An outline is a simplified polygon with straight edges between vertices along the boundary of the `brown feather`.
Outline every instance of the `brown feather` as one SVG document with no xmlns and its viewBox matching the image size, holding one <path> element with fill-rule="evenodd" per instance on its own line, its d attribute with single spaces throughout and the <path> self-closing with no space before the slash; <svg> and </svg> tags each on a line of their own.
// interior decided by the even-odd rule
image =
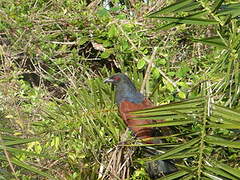
<svg viewBox="0 0 240 180">
<path fill-rule="evenodd" d="M 142 120 L 135 119 L 131 119 L 129 118 L 134 116 L 129 114 L 129 112 L 133 111 L 140 110 L 153 107 L 153 105 L 151 101 L 149 99 L 145 98 L 145 100 L 141 103 L 136 104 L 128 101 L 124 101 L 120 103 L 119 108 L 119 112 L 126 125 L 132 130 L 136 137 L 137 137 L 140 139 L 148 138 L 153 137 L 155 133 L 154 134 L 155 129 L 151 127 L 137 127 L 137 125 L 141 125 L 152 124 L 158 122 L 164 122 L 161 120 L 156 120 L 158 121 L 150 120 Z M 162 127 L 161 129 L 163 133 L 163 135 L 169 135 L 170 133 L 170 128 L 166 127 Z M 151 141 L 146 141 L 146 143 L 154 143 Z"/>
</svg>

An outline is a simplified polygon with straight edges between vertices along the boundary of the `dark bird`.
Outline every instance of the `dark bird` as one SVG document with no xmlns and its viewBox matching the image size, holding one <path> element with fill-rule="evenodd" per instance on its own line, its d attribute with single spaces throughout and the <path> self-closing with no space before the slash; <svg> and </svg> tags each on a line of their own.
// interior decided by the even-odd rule
<svg viewBox="0 0 240 180">
<path fill-rule="evenodd" d="M 152 127 L 137 127 L 140 125 L 150 124 L 156 121 L 151 120 L 138 120 L 130 118 L 131 116 L 128 112 L 149 108 L 154 106 L 151 101 L 138 91 L 130 79 L 123 73 L 119 73 L 112 76 L 108 78 L 103 82 L 108 83 L 112 83 L 115 87 L 115 100 L 118 106 L 119 112 L 126 125 L 133 133 L 137 138 L 142 139 L 148 138 L 156 136 L 159 131 Z M 164 175 L 172 173 L 177 171 L 177 170 L 174 164 L 167 160 L 159 160 L 152 162 L 147 163 L 147 170 L 151 178 L 158 178 Z M 169 127 L 162 127 L 160 130 L 162 135 L 169 135 Z M 162 143 L 161 139 L 157 142 L 154 140 L 149 140 L 144 142 L 151 144 L 154 143 Z"/>
</svg>

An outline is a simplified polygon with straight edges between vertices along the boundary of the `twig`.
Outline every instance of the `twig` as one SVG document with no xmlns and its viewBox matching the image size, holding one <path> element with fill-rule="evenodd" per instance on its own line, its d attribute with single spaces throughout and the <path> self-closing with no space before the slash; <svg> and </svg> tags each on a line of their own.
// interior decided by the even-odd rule
<svg viewBox="0 0 240 180">
<path fill-rule="evenodd" d="M 149 79 L 150 73 L 151 73 L 151 69 L 153 64 L 153 60 L 155 57 L 158 47 L 154 47 L 153 52 L 150 59 L 147 69 L 145 74 L 141 88 L 140 92 L 141 91 L 143 94 L 144 88 L 146 85 Z M 148 89 L 146 92 L 147 96 L 150 95 L 147 93 L 149 93 Z"/>
</svg>

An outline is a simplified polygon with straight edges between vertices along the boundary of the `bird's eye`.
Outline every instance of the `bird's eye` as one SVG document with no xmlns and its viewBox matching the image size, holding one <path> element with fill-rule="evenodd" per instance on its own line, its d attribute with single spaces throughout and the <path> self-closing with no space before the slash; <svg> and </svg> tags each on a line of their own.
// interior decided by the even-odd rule
<svg viewBox="0 0 240 180">
<path fill-rule="evenodd" d="M 117 76 L 115 77 L 114 78 L 115 81 L 119 81 L 120 79 L 121 78 Z"/>
</svg>

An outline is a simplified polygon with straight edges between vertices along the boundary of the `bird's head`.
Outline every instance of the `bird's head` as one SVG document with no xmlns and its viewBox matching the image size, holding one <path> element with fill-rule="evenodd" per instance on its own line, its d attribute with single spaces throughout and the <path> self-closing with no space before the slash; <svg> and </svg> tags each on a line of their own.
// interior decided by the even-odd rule
<svg viewBox="0 0 240 180">
<path fill-rule="evenodd" d="M 122 73 L 117 73 L 119 74 L 116 74 L 104 80 L 104 83 L 112 83 L 112 84 L 117 86 L 119 84 L 126 82 L 127 81 L 131 81 L 129 79 L 126 75 Z"/>
<path fill-rule="evenodd" d="M 138 103 L 142 102 L 144 100 L 144 96 L 138 91 L 132 82 L 128 77 L 128 76 L 122 73 L 118 73 L 120 74 L 116 74 L 104 80 L 105 83 L 112 83 L 116 88 L 116 93 L 115 95 L 117 104 L 119 104 L 123 101 L 126 100 L 131 102 Z"/>
</svg>

